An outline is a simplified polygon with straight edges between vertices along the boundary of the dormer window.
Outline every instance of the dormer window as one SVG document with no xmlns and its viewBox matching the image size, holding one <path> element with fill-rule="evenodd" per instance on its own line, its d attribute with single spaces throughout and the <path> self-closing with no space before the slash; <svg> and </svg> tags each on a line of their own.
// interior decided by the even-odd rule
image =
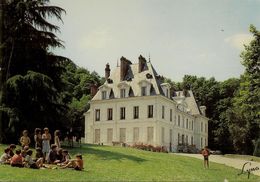
<svg viewBox="0 0 260 182">
<path fill-rule="evenodd" d="M 141 88 L 141 96 L 146 96 L 147 94 L 147 88 L 148 87 L 144 86 L 142 87 Z"/>
<path fill-rule="evenodd" d="M 107 98 L 107 92 L 106 91 L 102 91 L 102 98 L 103 100 Z"/>
<path fill-rule="evenodd" d="M 126 89 L 120 89 L 120 98 L 125 98 L 126 96 Z"/>
</svg>

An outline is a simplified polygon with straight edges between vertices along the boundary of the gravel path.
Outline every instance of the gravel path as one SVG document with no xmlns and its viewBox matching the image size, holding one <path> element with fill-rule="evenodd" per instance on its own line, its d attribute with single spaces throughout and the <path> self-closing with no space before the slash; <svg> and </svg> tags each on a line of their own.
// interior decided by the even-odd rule
<svg viewBox="0 0 260 182">
<path fill-rule="evenodd" d="M 246 165 L 244 169 L 245 169 L 244 171 L 249 168 L 259 168 L 259 170 L 253 171 L 252 173 L 256 175 L 260 176 L 260 163 L 259 162 L 249 161 L 241 159 L 236 159 L 224 157 L 221 155 L 210 155 L 209 158 L 209 162 L 213 162 L 227 165 L 228 166 L 236 168 L 242 171 L 242 169 L 243 165 L 247 162 L 249 162 L 251 163 L 251 167 L 249 163 L 247 164 Z M 202 160 L 203 158 L 201 154 L 189 154 L 179 153 L 175 153 L 176 155 L 180 155 L 200 159 Z"/>
</svg>

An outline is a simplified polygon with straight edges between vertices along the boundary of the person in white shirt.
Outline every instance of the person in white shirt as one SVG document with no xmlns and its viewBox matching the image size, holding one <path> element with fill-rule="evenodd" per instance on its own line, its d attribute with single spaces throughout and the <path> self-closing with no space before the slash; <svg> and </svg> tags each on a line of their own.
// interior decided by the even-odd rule
<svg viewBox="0 0 260 182">
<path fill-rule="evenodd" d="M 2 156 L 0 158 L 0 164 L 10 164 L 10 158 L 11 158 L 10 154 L 10 150 L 11 149 L 7 148 L 4 150 L 4 154 L 2 154 Z"/>
<path fill-rule="evenodd" d="M 35 162 L 32 158 L 32 154 L 33 152 L 32 150 L 28 150 L 27 153 L 26 157 L 25 158 L 25 164 L 26 164 L 25 166 L 29 168 L 38 169 L 42 167 L 43 167 L 43 158 L 40 158 L 36 161 Z"/>
</svg>

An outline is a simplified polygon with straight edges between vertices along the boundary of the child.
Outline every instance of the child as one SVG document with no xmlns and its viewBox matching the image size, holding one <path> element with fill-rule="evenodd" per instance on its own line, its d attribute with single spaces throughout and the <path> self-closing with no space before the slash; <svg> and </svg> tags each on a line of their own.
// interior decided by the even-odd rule
<svg viewBox="0 0 260 182">
<path fill-rule="evenodd" d="M 206 145 L 202 151 L 202 154 L 204 158 L 204 168 L 207 168 L 205 167 L 209 168 L 209 162 L 208 158 L 210 154 L 210 153 L 207 146 Z"/>
<path fill-rule="evenodd" d="M 58 130 L 57 129 L 54 133 L 54 144 L 58 146 L 56 147 L 59 148 L 61 147 L 60 142 L 60 138 L 59 140 L 60 135 L 60 131 Z"/>
<path fill-rule="evenodd" d="M 36 148 L 35 160 L 37 161 L 38 159 L 43 158 L 44 160 L 44 156 L 42 151 L 41 148 L 37 147 L 39 148 Z M 43 162 L 44 162 L 44 161 L 43 160 Z"/>
<path fill-rule="evenodd" d="M 22 148 L 25 146 L 29 146 L 30 142 L 31 142 L 29 137 L 28 136 L 28 132 L 29 131 L 25 130 L 23 131 L 23 135 L 20 139 L 20 141 Z"/>
<path fill-rule="evenodd" d="M 0 160 L 0 164 L 10 164 L 10 154 L 9 156 L 10 152 L 10 150 L 11 149 L 7 148 L 4 150 L 4 154 L 1 156 Z"/>
<path fill-rule="evenodd" d="M 42 151 L 44 155 L 44 159 L 46 159 L 48 154 L 50 150 L 50 146 L 51 134 L 50 135 L 49 130 L 48 128 L 44 128 L 44 134 L 42 136 Z"/>
<path fill-rule="evenodd" d="M 12 157 L 14 156 L 14 152 L 13 152 L 16 147 L 16 145 L 15 144 L 12 144 L 9 146 L 10 152 L 9 154 L 11 158 Z"/>
<path fill-rule="evenodd" d="M 62 152 L 63 154 L 63 149 L 62 148 L 58 148 L 56 158 L 59 162 L 60 164 L 62 161 L 63 157 Z"/>
<path fill-rule="evenodd" d="M 49 153 L 47 161 L 49 164 L 56 164 L 60 162 L 61 161 L 57 160 L 57 146 L 54 144 L 52 144 L 51 147 L 51 151 Z"/>
<path fill-rule="evenodd" d="M 71 158 L 68 152 L 68 150 L 63 150 L 62 152 L 62 156 L 63 156 L 60 164 L 58 165 L 63 166 L 64 166 L 69 163 Z"/>
<path fill-rule="evenodd" d="M 43 158 L 40 158 L 36 161 L 35 162 L 32 158 L 32 154 L 33 152 L 32 150 L 28 150 L 27 153 L 26 157 L 25 158 L 25 166 L 29 168 L 38 169 L 41 167 L 43 167 Z"/>
<path fill-rule="evenodd" d="M 26 157 L 27 153 L 28 149 L 29 151 L 29 146 L 24 146 L 23 150 L 21 151 L 21 155 L 24 159 Z"/>
<path fill-rule="evenodd" d="M 35 131 L 34 139 L 35 143 L 35 149 L 39 147 L 41 148 L 42 146 L 42 142 L 41 129 L 40 128 L 36 128 Z"/>
<path fill-rule="evenodd" d="M 70 162 L 66 165 L 60 168 L 62 169 L 69 168 L 67 167 L 72 167 L 76 170 L 81 170 L 79 171 L 83 170 L 83 163 L 82 156 L 83 155 L 80 154 L 76 155 L 76 159 L 70 160 Z"/>
<path fill-rule="evenodd" d="M 11 158 L 11 162 L 10 163 L 12 167 L 23 167 L 23 159 L 21 155 L 21 151 L 19 148 L 17 151 L 16 149 L 16 154 Z"/>
</svg>

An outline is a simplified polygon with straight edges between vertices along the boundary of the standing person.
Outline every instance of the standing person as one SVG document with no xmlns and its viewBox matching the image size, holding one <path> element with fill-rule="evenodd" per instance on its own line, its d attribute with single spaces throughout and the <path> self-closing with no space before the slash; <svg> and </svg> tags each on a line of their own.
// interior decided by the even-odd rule
<svg viewBox="0 0 260 182">
<path fill-rule="evenodd" d="M 207 146 L 206 145 L 202 151 L 202 154 L 204 158 L 204 168 L 207 168 L 205 167 L 209 168 L 209 158 L 208 160 L 210 153 Z"/>
<path fill-rule="evenodd" d="M 28 136 L 28 131 L 26 130 L 23 131 L 23 135 L 20 139 L 20 142 L 23 149 L 25 146 L 29 146 L 29 145 L 31 141 L 30 138 Z"/>
<path fill-rule="evenodd" d="M 50 150 L 50 146 L 51 134 L 50 135 L 49 130 L 48 128 L 44 128 L 44 134 L 42 136 L 42 151 L 44 155 L 44 159 L 47 160 L 47 157 Z"/>
<path fill-rule="evenodd" d="M 60 139 L 60 130 L 55 130 L 54 135 L 54 144 L 58 147 L 56 148 L 61 148 Z"/>
<path fill-rule="evenodd" d="M 34 139 L 35 143 L 35 149 L 39 147 L 42 148 L 42 140 L 41 129 L 40 128 L 36 128 L 35 131 Z"/>
</svg>

